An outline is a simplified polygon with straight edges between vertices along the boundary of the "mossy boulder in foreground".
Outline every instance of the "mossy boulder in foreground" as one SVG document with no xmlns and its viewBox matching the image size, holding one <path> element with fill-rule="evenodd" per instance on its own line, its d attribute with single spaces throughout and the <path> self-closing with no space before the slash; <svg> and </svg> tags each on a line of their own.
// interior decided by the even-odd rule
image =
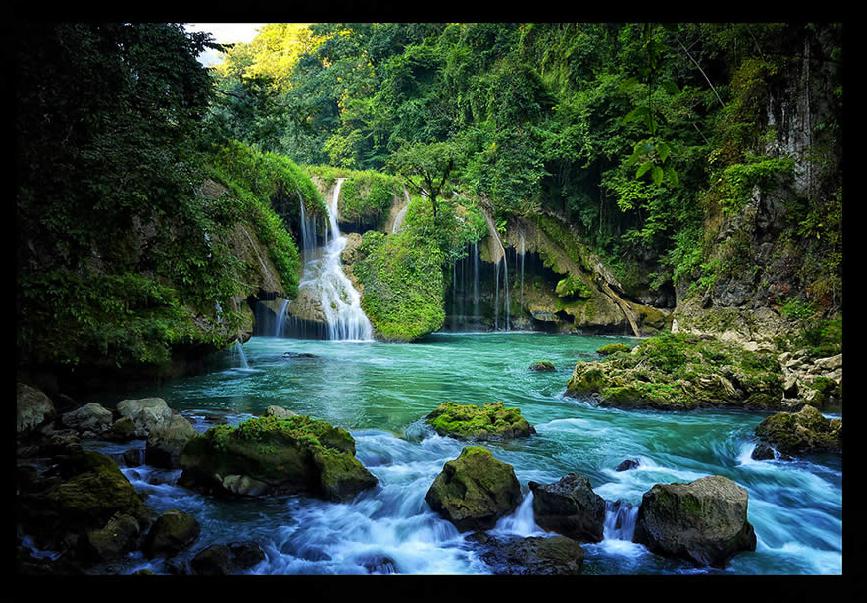
<svg viewBox="0 0 867 603">
<path fill-rule="evenodd" d="M 577 575 L 581 573 L 585 553 L 577 542 L 564 536 L 542 537 L 493 537 L 480 531 L 469 538 L 481 548 L 480 558 L 498 575 Z"/>
<path fill-rule="evenodd" d="M 544 485 L 529 481 L 529 488 L 534 493 L 533 508 L 535 519 L 539 526 L 547 530 L 557 532 L 574 539 L 589 542 L 598 542 L 602 540 L 605 515 L 605 501 L 593 492 L 589 481 L 585 476 L 572 472 L 556 483 Z"/>
<path fill-rule="evenodd" d="M 644 340 L 629 353 L 614 353 L 599 361 L 578 363 L 567 386 L 567 396 L 592 396 L 600 405 L 633 408 L 645 407 L 674 410 L 721 406 L 762 409 L 780 408 L 783 396 L 781 367 L 772 353 L 761 351 L 750 351 L 723 341 L 691 335 L 668 333 Z"/>
<path fill-rule="evenodd" d="M 505 407 L 502 402 L 490 403 L 479 405 L 444 402 L 424 418 L 439 435 L 462 439 L 497 440 L 528 436 L 535 433 L 535 429 L 523 418 L 519 409 Z"/>
<path fill-rule="evenodd" d="M 633 540 L 648 547 L 653 552 L 668 556 L 690 560 L 697 564 L 724 567 L 727 561 L 739 551 L 751 551 L 756 549 L 756 537 L 753 527 L 747 520 L 748 496 L 747 491 L 734 482 L 722 476 L 710 476 L 685 484 L 657 484 L 644 495 L 638 512 Z"/>
<path fill-rule="evenodd" d="M 324 421 L 301 415 L 286 417 L 269 416 L 250 419 L 235 427 L 220 425 L 191 440 L 184 449 L 180 461 L 183 471 L 180 484 L 210 493 L 249 496 L 261 496 L 279 494 L 305 494 L 338 501 L 349 500 L 362 490 L 375 486 L 378 480 L 355 458 L 355 441 L 349 433 Z"/>
<path fill-rule="evenodd" d="M 442 471 L 433 482 L 425 497 L 426 502 L 436 511 L 453 523 L 462 531 L 473 529 L 483 530 L 492 528 L 499 517 L 512 512 L 519 504 L 522 497 L 519 483 L 512 466 L 497 459 L 485 447 L 469 446 L 464 448 L 459 457 L 445 463 Z"/>
<path fill-rule="evenodd" d="M 841 431 L 843 422 L 839 419 L 826 419 L 819 410 L 811 406 L 805 406 L 798 412 L 779 412 L 764 419 L 756 428 L 755 432 L 761 441 L 771 446 L 783 455 L 794 455 L 821 452 L 842 453 Z"/>
</svg>

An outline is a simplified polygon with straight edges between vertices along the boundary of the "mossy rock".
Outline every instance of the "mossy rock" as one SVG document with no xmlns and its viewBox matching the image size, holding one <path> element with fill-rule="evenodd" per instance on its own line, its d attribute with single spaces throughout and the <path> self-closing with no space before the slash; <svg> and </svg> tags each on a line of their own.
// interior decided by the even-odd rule
<svg viewBox="0 0 867 603">
<path fill-rule="evenodd" d="M 545 360 L 540 360 L 532 363 L 529 367 L 530 370 L 538 372 L 551 372 L 556 370 L 555 366 L 552 362 Z"/>
<path fill-rule="evenodd" d="M 439 435 L 455 437 L 461 439 L 498 440 L 530 436 L 535 430 L 523 417 L 519 409 L 505 407 L 502 402 L 490 403 L 479 405 L 444 402 L 424 418 Z"/>
<path fill-rule="evenodd" d="M 431 508 L 456 525 L 462 531 L 473 529 L 491 529 L 499 518 L 514 511 L 520 503 L 522 497 L 519 483 L 512 466 L 497 459 L 485 447 L 469 446 L 464 448 L 458 458 L 447 462 L 426 493 L 425 500 Z"/>
<path fill-rule="evenodd" d="M 193 516 L 176 509 L 164 512 L 159 516 L 146 537 L 144 549 L 148 556 L 162 555 L 173 556 L 188 547 L 198 538 L 201 531 L 199 523 Z"/>
<path fill-rule="evenodd" d="M 305 494 L 332 500 L 347 500 L 362 490 L 376 485 L 377 480 L 355 457 L 355 441 L 349 433 L 324 421 L 301 415 L 285 417 L 269 416 L 250 419 L 235 427 L 220 425 L 191 440 L 184 449 L 180 462 L 183 471 L 180 483 L 212 494 L 254 496 L 281 494 Z"/>
<path fill-rule="evenodd" d="M 481 547 L 480 557 L 492 570 L 495 575 L 579 575 L 582 570 L 584 551 L 575 540 L 563 536 L 522 538 L 513 536 L 495 537 L 480 532 L 469 538 Z"/>
<path fill-rule="evenodd" d="M 784 455 L 795 455 L 821 452 L 842 453 L 841 431 L 843 422 L 839 419 L 826 419 L 816 407 L 806 405 L 798 412 L 779 412 L 764 419 L 756 428 L 755 432 L 761 441 L 767 443 Z"/>
<path fill-rule="evenodd" d="M 580 298 L 585 299 L 589 298 L 593 295 L 594 289 L 586 283 L 581 277 L 571 274 L 559 281 L 555 288 L 555 293 L 562 298 Z"/>
<path fill-rule="evenodd" d="M 703 407 L 731 407 L 765 409 L 782 407 L 782 372 L 778 361 L 771 352 L 746 350 L 736 345 L 714 339 L 682 334 L 667 333 L 644 340 L 628 353 L 623 350 L 616 351 L 595 362 L 578 362 L 567 386 L 567 396 L 591 396 L 601 405 L 631 408 L 649 408 L 679 410 Z"/>
<path fill-rule="evenodd" d="M 624 352 L 628 353 L 632 348 L 626 344 L 620 343 L 613 343 L 609 344 L 605 344 L 596 349 L 596 353 L 603 356 L 607 356 L 617 352 Z"/>
<path fill-rule="evenodd" d="M 652 551 L 663 555 L 690 560 L 696 564 L 724 567 L 730 557 L 741 551 L 751 551 L 756 549 L 756 536 L 753 528 L 747 520 L 748 494 L 746 490 L 727 478 L 720 476 L 710 476 L 685 484 L 657 484 L 643 496 L 636 521 L 634 541 L 645 545 Z"/>
</svg>

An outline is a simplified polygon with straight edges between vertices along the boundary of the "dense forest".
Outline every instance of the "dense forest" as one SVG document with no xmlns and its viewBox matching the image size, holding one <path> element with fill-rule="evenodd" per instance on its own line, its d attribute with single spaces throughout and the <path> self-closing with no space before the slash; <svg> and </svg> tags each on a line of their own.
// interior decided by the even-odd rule
<svg viewBox="0 0 867 603">
<path fill-rule="evenodd" d="M 841 565 L 843 210 L 843 26 L 820 23 L 270 23 L 248 42 L 226 43 L 177 23 L 20 23 L 14 37 L 18 421 L 18 568 L 24 573 L 682 573 L 695 566 L 712 573 L 839 573 Z M 237 499 L 279 498 L 293 523 L 270 530 L 282 511 L 254 506 L 234 524 Z M 205 51 L 219 51 L 219 63 L 203 65 Z"/>
</svg>

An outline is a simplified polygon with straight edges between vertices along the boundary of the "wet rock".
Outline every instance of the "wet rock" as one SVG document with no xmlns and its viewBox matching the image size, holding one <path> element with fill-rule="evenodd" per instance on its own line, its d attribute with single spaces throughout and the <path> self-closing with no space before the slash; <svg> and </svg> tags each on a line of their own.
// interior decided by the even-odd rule
<svg viewBox="0 0 867 603">
<path fill-rule="evenodd" d="M 464 447 L 458 458 L 445 463 L 442 471 L 435 479 L 424 498 L 431 508 L 456 525 L 462 531 L 473 529 L 491 529 L 499 517 L 508 514 L 516 509 L 522 498 L 520 487 L 512 466 L 497 459 L 485 448 L 474 446 Z"/>
<path fill-rule="evenodd" d="M 276 405 L 269 405 L 265 411 L 264 416 L 274 416 L 280 418 L 284 418 L 298 415 L 296 413 L 283 407 Z"/>
<path fill-rule="evenodd" d="M 91 555 L 100 560 L 111 560 L 119 558 L 125 553 L 136 548 L 141 531 L 139 523 L 134 517 L 123 514 L 117 514 L 111 517 L 103 528 L 86 532 L 85 541 Z"/>
<path fill-rule="evenodd" d="M 539 526 L 547 530 L 556 532 L 575 539 L 588 542 L 597 542 L 602 540 L 605 515 L 605 501 L 594 493 L 587 478 L 577 473 L 569 473 L 556 483 L 543 485 L 531 481 L 528 485 L 534 495 L 533 508 L 535 519 Z"/>
<path fill-rule="evenodd" d="M 265 559 L 265 555 L 260 546 L 254 542 L 248 541 L 228 544 L 215 544 L 207 547 L 198 552 L 190 563 L 191 573 L 195 575 L 232 575 L 253 567 Z"/>
<path fill-rule="evenodd" d="M 464 439 L 489 440 L 499 440 L 528 436 L 535 433 L 535 429 L 525 420 L 518 408 L 507 408 L 500 402 L 477 405 L 446 402 L 439 405 L 425 417 L 425 421 L 440 435 Z"/>
<path fill-rule="evenodd" d="M 686 559 L 700 565 L 723 567 L 732 556 L 741 551 L 755 551 L 756 539 L 754 530 L 747 520 L 748 495 L 746 490 L 727 478 L 720 476 L 710 476 L 685 484 L 657 484 L 649 491 L 644 494 L 639 508 L 633 540 L 648 547 L 653 552 L 667 556 Z"/>
<path fill-rule="evenodd" d="M 19 435 L 29 433 L 55 416 L 55 409 L 53 403 L 44 393 L 37 389 L 22 383 L 17 383 L 17 431 Z"/>
<path fill-rule="evenodd" d="M 272 416 L 249 419 L 237 427 L 219 426 L 191 439 L 183 450 L 180 461 L 183 472 L 179 483 L 210 493 L 255 496 L 282 494 L 306 494 L 336 501 L 349 500 L 363 490 L 373 487 L 379 482 L 355 457 L 355 442 L 349 433 L 326 422 L 301 415 L 282 418 Z"/>
<path fill-rule="evenodd" d="M 783 454 L 794 455 L 822 452 L 842 453 L 841 431 L 843 422 L 839 419 L 826 419 L 819 410 L 811 406 L 804 406 L 798 413 L 788 412 L 779 412 L 764 419 L 756 428 L 755 432 L 761 441 L 771 446 Z"/>
<path fill-rule="evenodd" d="M 620 472 L 630 470 L 640 466 L 640 461 L 637 459 L 624 459 L 615 469 L 615 471 Z"/>
<path fill-rule="evenodd" d="M 136 400 L 125 400 L 118 403 L 117 410 L 121 417 L 129 417 L 135 425 L 135 437 L 145 438 L 151 430 L 170 420 L 173 415 L 172 410 L 162 398 L 147 398 Z"/>
<path fill-rule="evenodd" d="M 136 429 L 135 424 L 130 417 L 122 417 L 113 423 L 110 430 L 104 434 L 105 439 L 122 442 L 129 441 L 136 438 Z"/>
<path fill-rule="evenodd" d="M 81 433 L 85 437 L 91 437 L 101 435 L 109 431 L 112 427 L 113 417 L 111 411 L 96 403 L 88 403 L 73 411 L 66 413 L 61 416 L 61 420 L 62 424 Z"/>
<path fill-rule="evenodd" d="M 481 547 L 480 557 L 498 575 L 576 575 L 582 572 L 584 553 L 578 542 L 564 536 L 542 537 L 493 537 L 480 532 L 469 538 Z"/>
<path fill-rule="evenodd" d="M 143 549 L 149 557 L 160 555 L 173 556 L 188 547 L 199 537 L 200 529 L 198 521 L 192 516 L 179 510 L 169 510 L 160 515 L 146 536 Z"/>
<path fill-rule="evenodd" d="M 171 469 L 179 467 L 181 454 L 187 443 L 197 434 L 188 420 L 180 415 L 174 415 L 168 420 L 159 424 L 150 431 L 147 440 L 145 452 L 145 463 L 158 467 Z"/>
<path fill-rule="evenodd" d="M 397 567 L 397 563 L 391 558 L 385 555 L 372 554 L 358 559 L 357 562 L 371 574 L 394 574 L 398 572 Z"/>
<path fill-rule="evenodd" d="M 767 444 L 763 443 L 758 443 L 754 449 L 751 454 L 751 458 L 755 460 L 774 460 L 776 457 L 775 452 L 773 448 Z"/>
<path fill-rule="evenodd" d="M 536 361 L 529 366 L 530 370 L 538 372 L 552 372 L 556 370 L 554 364 L 549 361 Z"/>
<path fill-rule="evenodd" d="M 137 467 L 141 465 L 143 461 L 143 453 L 142 449 L 138 448 L 132 448 L 125 451 L 122 456 L 122 460 L 127 467 Z"/>
</svg>

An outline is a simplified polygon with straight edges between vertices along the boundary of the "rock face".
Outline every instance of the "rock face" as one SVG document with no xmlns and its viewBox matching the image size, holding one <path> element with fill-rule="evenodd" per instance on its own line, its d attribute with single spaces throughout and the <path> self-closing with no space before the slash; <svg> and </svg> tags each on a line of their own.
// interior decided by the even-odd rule
<svg viewBox="0 0 867 603">
<path fill-rule="evenodd" d="M 442 471 L 435 479 L 425 497 L 426 502 L 436 511 L 453 523 L 462 531 L 473 529 L 491 529 L 498 518 L 511 512 L 519 505 L 522 497 L 519 484 L 512 466 L 496 459 L 487 449 L 475 446 L 465 447 L 458 458 L 445 463 Z"/>
<path fill-rule="evenodd" d="M 104 434 L 112 429 L 113 417 L 111 411 L 96 403 L 88 403 L 73 411 L 67 412 L 61 416 L 61 421 L 64 425 L 77 431 L 85 436 L 91 436 Z"/>
<path fill-rule="evenodd" d="M 798 413 L 780 412 L 766 418 L 756 428 L 756 434 L 762 441 L 785 455 L 794 455 L 822 452 L 842 453 L 841 431 L 843 422 L 839 419 L 826 419 L 819 410 L 811 406 L 804 406 Z"/>
<path fill-rule="evenodd" d="M 536 431 L 522 416 L 519 409 L 505 407 L 502 402 L 488 403 L 481 406 L 447 402 L 441 404 L 424 418 L 439 435 L 455 437 L 460 439 L 499 440 L 520 437 L 527 437 Z"/>
<path fill-rule="evenodd" d="M 601 405 L 628 408 L 648 407 L 664 410 L 683 410 L 701 407 L 727 407 L 773 409 L 782 407 L 782 375 L 775 355 L 765 351 L 749 352 L 736 345 L 710 338 L 669 333 L 644 340 L 629 353 L 616 353 L 596 362 L 578 362 L 567 386 L 567 395 L 575 397 L 590 396 Z"/>
<path fill-rule="evenodd" d="M 160 426 L 171 419 L 173 412 L 164 400 L 160 398 L 149 398 L 137 400 L 125 400 L 118 403 L 117 410 L 121 417 L 129 417 L 135 425 L 135 436 L 142 438 L 147 437 L 150 431 Z"/>
<path fill-rule="evenodd" d="M 149 521 L 149 515 L 136 491 L 109 457 L 90 451 L 81 451 L 60 459 L 56 469 L 56 475 L 43 477 L 28 486 L 27 491 L 20 493 L 19 520 L 26 532 L 50 548 L 65 548 L 89 531 L 104 529 L 114 516 L 126 515 L 141 523 Z"/>
<path fill-rule="evenodd" d="M 557 532 L 575 539 L 588 542 L 597 542 L 602 540 L 605 515 L 605 501 L 594 493 L 587 478 L 577 473 L 570 473 L 554 484 L 542 485 L 535 482 L 529 482 L 529 488 L 534 493 L 533 508 L 536 522 L 544 529 Z"/>
<path fill-rule="evenodd" d="M 197 539 L 200 533 L 200 526 L 196 519 L 190 515 L 179 510 L 169 510 L 160 515 L 148 533 L 144 545 L 144 550 L 148 556 L 162 555 L 173 556 L 189 546 Z"/>
<path fill-rule="evenodd" d="M 545 360 L 535 362 L 529 366 L 529 370 L 540 372 L 551 372 L 556 370 L 554 364 L 549 361 L 543 361 Z"/>
<path fill-rule="evenodd" d="M 301 415 L 282 418 L 273 416 L 253 418 L 235 427 L 220 425 L 190 440 L 182 452 L 180 463 L 183 470 L 180 484 L 215 494 L 257 496 L 280 494 L 306 494 L 336 501 L 349 500 L 361 491 L 376 485 L 378 480 L 355 458 L 355 442 L 349 433 L 326 422 Z"/>
<path fill-rule="evenodd" d="M 491 567 L 496 575 L 576 575 L 581 573 L 583 564 L 584 552 L 578 543 L 571 539 L 563 536 L 546 537 L 508 538 L 498 538 L 489 536 L 483 533 L 472 535 L 471 539 L 481 545 L 482 551 L 480 555 L 483 561 Z"/>
<path fill-rule="evenodd" d="M 823 358 L 811 358 L 805 349 L 794 353 L 784 352 L 777 357 L 783 371 L 784 391 L 783 406 L 797 408 L 805 404 L 824 410 L 839 410 L 842 404 L 842 354 Z"/>
<path fill-rule="evenodd" d="M 723 567 L 731 556 L 738 552 L 755 550 L 756 538 L 753 528 L 747 520 L 748 495 L 747 491 L 723 476 L 710 476 L 685 484 L 658 484 L 644 494 L 638 513 L 633 540 L 647 546 L 651 551 L 668 556 L 686 559 L 700 565 Z"/>
<path fill-rule="evenodd" d="M 145 452 L 145 462 L 158 467 L 169 468 L 175 468 L 179 466 L 181 454 L 187 443 L 196 436 L 196 432 L 188 420 L 180 415 L 173 415 L 168 421 L 161 423 L 149 432 Z"/>
<path fill-rule="evenodd" d="M 240 542 L 227 545 L 223 544 L 217 544 L 206 547 L 197 553 L 190 563 L 191 574 L 198 575 L 212 576 L 217 575 L 232 575 L 256 565 L 265 559 L 265 555 L 260 546 L 254 542 Z"/>
<path fill-rule="evenodd" d="M 22 383 L 17 383 L 17 434 L 26 434 L 53 418 L 55 414 L 55 409 L 53 403 L 44 393 L 37 389 Z"/>
</svg>

